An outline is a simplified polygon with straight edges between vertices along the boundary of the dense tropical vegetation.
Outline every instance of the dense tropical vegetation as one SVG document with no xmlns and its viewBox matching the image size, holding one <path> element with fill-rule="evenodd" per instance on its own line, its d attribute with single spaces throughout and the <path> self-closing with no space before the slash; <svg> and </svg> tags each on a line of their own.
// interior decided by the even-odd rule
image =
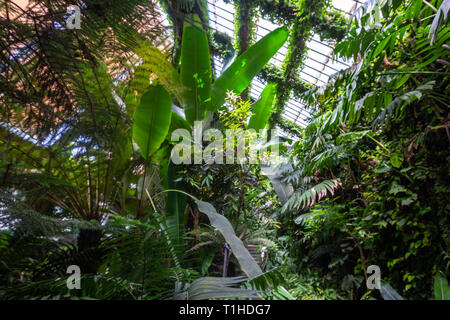
<svg viewBox="0 0 450 320">
<path fill-rule="evenodd" d="M 165 1 L 71 1 L 82 9 L 81 29 L 66 29 L 67 1 L 0 1 L 0 299 L 302 299 L 450 299 L 450 207 L 449 172 L 450 152 L 450 71 L 450 28 L 447 24 L 450 0 L 367 0 L 349 17 L 333 8 L 329 0 L 231 0 L 235 8 L 235 40 L 209 26 L 208 2 L 203 0 Z M 180 149 L 175 132 L 243 130 L 269 130 L 277 128 L 286 133 L 280 140 L 270 140 L 259 164 L 226 164 L 197 160 L 208 147 L 186 138 L 182 143 L 195 146 L 178 164 L 170 157 Z M 307 42 L 315 34 L 334 47 L 334 58 L 346 58 L 353 66 L 335 73 L 324 86 L 314 86 L 301 79 L 298 72 L 305 62 L 308 52 Z M 292 95 L 308 103 L 312 117 L 304 128 L 282 117 L 287 102 Z M 256 42 L 257 19 L 261 17 L 281 26 Z M 215 155 L 235 155 L 235 141 L 215 139 Z M 81 270 L 81 289 L 68 289 L 68 267 L 75 265 Z M 369 289 L 370 265 L 381 268 L 381 290 Z M 284 44 L 289 49 L 281 68 L 269 62 Z M 253 78 L 267 83 L 259 98 L 252 98 L 250 89 Z M 216 77 L 214 57 L 229 66 Z M 278 150 L 285 161 L 267 161 Z M 171 26 L 162 24 L 166 15 Z"/>
</svg>

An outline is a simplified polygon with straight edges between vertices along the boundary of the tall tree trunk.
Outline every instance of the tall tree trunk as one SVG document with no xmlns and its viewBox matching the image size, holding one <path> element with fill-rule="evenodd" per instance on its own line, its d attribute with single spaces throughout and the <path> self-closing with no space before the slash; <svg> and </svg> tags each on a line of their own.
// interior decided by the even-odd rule
<svg viewBox="0 0 450 320">
<path fill-rule="evenodd" d="M 79 264 L 82 274 L 96 274 L 101 262 L 101 251 L 99 247 L 102 235 L 102 231 L 97 229 L 80 229 L 77 239 L 78 248 L 80 255 Z M 89 257 L 89 259 L 86 258 Z"/>
</svg>

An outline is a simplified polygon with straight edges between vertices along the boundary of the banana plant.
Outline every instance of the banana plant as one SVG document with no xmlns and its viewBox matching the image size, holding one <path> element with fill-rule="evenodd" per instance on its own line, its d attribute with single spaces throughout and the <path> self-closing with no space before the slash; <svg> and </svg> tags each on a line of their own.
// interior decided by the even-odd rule
<svg viewBox="0 0 450 320">
<path fill-rule="evenodd" d="M 216 81 L 212 84 L 211 61 L 208 38 L 197 15 L 190 15 L 184 23 L 181 45 L 181 56 L 179 70 L 179 74 L 169 71 L 174 77 L 169 81 L 162 81 L 167 79 L 167 74 L 157 68 L 152 71 L 161 79 L 160 84 L 151 84 L 143 95 L 134 112 L 133 139 L 140 149 L 140 153 L 145 160 L 149 160 L 155 155 L 170 132 L 178 128 L 191 129 L 195 121 L 201 121 L 225 103 L 227 91 L 231 91 L 235 94 L 239 94 L 246 89 L 252 80 L 283 45 L 289 35 L 286 27 L 282 27 L 268 34 L 236 59 L 222 74 Z M 174 243 L 181 247 L 183 242 L 184 230 L 184 224 L 183 219 L 186 207 L 185 194 L 169 191 L 165 209 Z M 256 104 L 254 114 L 249 121 L 249 128 L 260 129 L 265 127 L 269 118 L 274 98 L 275 88 L 274 84 L 269 84 Z M 185 119 L 173 110 L 173 100 L 169 92 L 173 93 L 173 83 L 181 88 L 181 94 L 173 95 L 176 101 L 184 110 Z M 168 174 L 167 189 L 179 189 L 174 180 L 175 167 L 165 162 Z M 243 270 L 250 278 L 260 273 L 259 267 L 251 264 L 250 271 L 244 265 Z M 237 246 L 245 250 L 244 246 Z M 167 159 L 162 161 L 171 161 Z"/>
</svg>

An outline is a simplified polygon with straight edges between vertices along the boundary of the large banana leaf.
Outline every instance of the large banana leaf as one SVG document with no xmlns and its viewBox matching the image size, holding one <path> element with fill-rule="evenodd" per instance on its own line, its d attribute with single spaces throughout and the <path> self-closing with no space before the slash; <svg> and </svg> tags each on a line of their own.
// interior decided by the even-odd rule
<svg viewBox="0 0 450 320">
<path fill-rule="evenodd" d="M 200 211 L 208 216 L 209 219 L 212 226 L 221 232 L 225 240 L 230 246 L 234 255 L 237 259 L 243 272 L 251 279 L 260 276 L 263 272 L 246 248 L 241 240 L 236 235 L 231 223 L 222 215 L 218 214 L 213 206 L 209 203 L 198 200 L 195 200 Z"/>
<path fill-rule="evenodd" d="M 186 119 L 191 125 L 196 120 L 201 120 L 205 117 L 206 107 L 210 100 L 211 90 L 211 65 L 209 47 L 207 36 L 200 23 L 192 22 L 193 23 L 185 22 L 183 33 L 181 51 L 181 62 L 180 75 L 182 84 L 186 87 L 184 99 L 184 106 Z M 199 21 L 197 15 L 193 16 L 193 21 Z"/>
<path fill-rule="evenodd" d="M 286 27 L 281 27 L 271 32 L 252 46 L 236 59 L 222 74 L 214 83 L 212 91 L 211 102 L 211 110 L 214 110 L 223 104 L 225 100 L 227 90 L 233 91 L 234 93 L 239 94 L 249 85 L 251 81 L 261 70 L 266 64 L 276 53 L 282 46 L 288 38 L 288 31 Z"/>
<path fill-rule="evenodd" d="M 177 249 L 181 249 L 183 245 L 184 235 L 184 215 L 186 207 L 187 199 L 185 194 L 178 192 L 169 191 L 166 201 L 166 205 L 165 210 L 167 219 L 167 223 L 170 235 L 174 244 L 176 245 Z M 167 179 L 168 177 L 168 189 L 176 189 L 181 188 L 176 181 L 176 169 L 174 164 L 171 162 L 169 163 Z"/>
<path fill-rule="evenodd" d="M 174 300 L 202 300 L 209 299 L 244 298 L 258 298 L 257 292 L 258 291 L 231 287 L 241 284 L 247 280 L 245 277 L 228 277 L 224 278 L 210 277 L 204 277 L 196 280 L 189 284 L 178 286 L 174 296 Z"/>
<path fill-rule="evenodd" d="M 261 94 L 260 100 L 256 103 L 253 109 L 252 115 L 249 121 L 248 125 L 248 129 L 262 130 L 266 127 L 268 120 L 270 116 L 275 96 L 276 90 L 276 85 L 270 82 L 264 89 Z"/>
<path fill-rule="evenodd" d="M 137 107 L 134 114 L 133 133 L 133 139 L 138 144 L 142 156 L 147 159 L 150 156 L 158 149 L 164 140 L 168 132 L 171 120 L 172 110 L 172 101 L 167 91 L 160 85 L 155 86 L 150 86 L 142 97 L 140 103 Z"/>
</svg>

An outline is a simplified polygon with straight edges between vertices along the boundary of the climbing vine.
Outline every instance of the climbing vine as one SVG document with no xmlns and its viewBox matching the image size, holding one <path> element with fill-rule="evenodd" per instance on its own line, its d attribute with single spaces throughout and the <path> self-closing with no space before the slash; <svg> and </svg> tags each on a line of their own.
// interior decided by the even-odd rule
<svg viewBox="0 0 450 320">
<path fill-rule="evenodd" d="M 303 1 L 295 2 L 297 8 L 295 21 L 291 27 L 291 31 L 289 39 L 288 50 L 283 66 L 283 74 L 284 84 L 277 86 L 277 100 L 275 110 L 271 117 L 270 122 L 271 127 L 274 127 L 279 121 L 285 105 L 290 96 L 289 83 L 295 80 L 298 69 L 303 63 L 307 53 L 306 43 L 312 35 L 316 20 L 316 17 L 323 15 L 324 11 L 327 7 L 328 1 L 324 0 L 314 1 L 316 0 L 305 0 Z"/>
</svg>

